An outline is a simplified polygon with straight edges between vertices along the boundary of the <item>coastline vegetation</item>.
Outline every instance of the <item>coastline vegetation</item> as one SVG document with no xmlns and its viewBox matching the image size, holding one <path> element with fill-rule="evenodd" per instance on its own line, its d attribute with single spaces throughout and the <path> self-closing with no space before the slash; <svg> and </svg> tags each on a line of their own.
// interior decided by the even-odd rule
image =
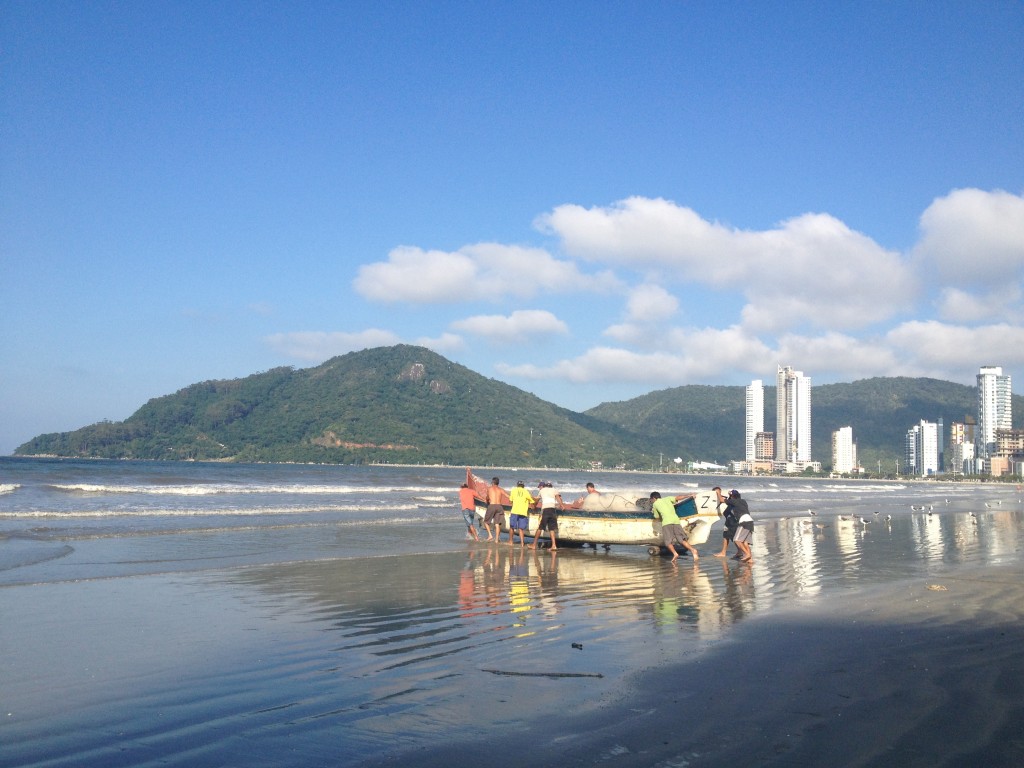
<svg viewBox="0 0 1024 768">
<path fill-rule="evenodd" d="M 517 388 L 482 376 L 424 348 L 402 345 L 353 352 L 308 369 L 277 368 L 240 379 L 201 382 L 148 402 L 123 422 L 105 421 L 68 432 L 39 435 L 16 449 L 15 455 L 208 461 L 489 466 L 672 470 L 698 459 L 724 464 L 743 455 L 744 389 L 738 386 L 684 386 L 660 390 L 625 402 L 605 403 L 580 414 L 557 406 Z M 817 386 L 813 389 L 812 447 L 814 456 L 826 469 L 831 463 L 831 431 L 851 425 L 861 464 L 873 475 L 897 476 L 906 430 L 921 420 L 961 421 L 976 410 L 976 388 L 934 379 L 899 377 Z M 775 387 L 765 387 L 765 427 L 773 430 L 775 417 Z M 1024 423 L 1024 397 L 1014 396 L 1014 427 Z"/>
</svg>

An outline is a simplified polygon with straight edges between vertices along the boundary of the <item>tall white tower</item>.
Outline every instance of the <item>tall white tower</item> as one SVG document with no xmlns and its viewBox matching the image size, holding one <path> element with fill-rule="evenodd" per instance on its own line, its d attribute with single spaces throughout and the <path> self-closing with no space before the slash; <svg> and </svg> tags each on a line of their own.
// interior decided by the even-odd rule
<svg viewBox="0 0 1024 768">
<path fill-rule="evenodd" d="M 791 462 L 811 461 L 811 379 L 799 371 L 795 371 L 790 367 L 778 367 L 777 375 L 777 418 L 776 441 L 776 460 Z"/>
<path fill-rule="evenodd" d="M 847 426 L 833 432 L 833 455 L 832 472 L 844 474 L 850 474 L 857 469 L 856 445 L 853 441 L 852 427 Z"/>
<path fill-rule="evenodd" d="M 746 388 L 745 405 L 746 409 L 745 432 L 745 462 L 754 462 L 756 458 L 755 443 L 757 434 L 764 431 L 764 388 L 761 380 L 754 380 Z"/>
<path fill-rule="evenodd" d="M 979 458 L 988 458 L 996 451 L 996 429 L 1012 429 L 1012 400 L 1011 377 L 1003 374 L 1002 368 L 998 366 L 982 366 L 977 376 L 978 402 L 978 414 L 976 436 L 976 453 Z"/>
</svg>

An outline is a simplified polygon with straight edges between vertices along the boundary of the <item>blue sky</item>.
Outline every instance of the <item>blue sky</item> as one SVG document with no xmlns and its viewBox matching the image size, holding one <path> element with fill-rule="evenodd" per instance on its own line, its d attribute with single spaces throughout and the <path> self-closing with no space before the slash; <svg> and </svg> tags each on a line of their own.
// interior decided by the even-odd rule
<svg viewBox="0 0 1024 768">
<path fill-rule="evenodd" d="M 6 1 L 0 9 L 0 306 L 0 454 L 37 434 L 126 418 L 146 401 L 202 380 L 234 378 L 283 365 L 307 367 L 348 351 L 397 343 L 422 344 L 470 368 L 576 410 L 686 383 L 743 384 L 790 364 L 819 384 L 880 376 L 931 376 L 972 385 L 980 365 L 1003 365 L 1020 393 L 1024 366 L 1024 2 L 366 3 L 43 3 Z"/>
</svg>

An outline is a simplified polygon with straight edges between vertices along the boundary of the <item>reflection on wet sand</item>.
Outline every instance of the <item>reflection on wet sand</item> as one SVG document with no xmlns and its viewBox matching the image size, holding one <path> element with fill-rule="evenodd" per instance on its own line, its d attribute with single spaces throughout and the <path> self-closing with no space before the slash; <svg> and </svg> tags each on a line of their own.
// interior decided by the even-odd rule
<svg viewBox="0 0 1024 768">
<path fill-rule="evenodd" d="M 891 516 L 875 515 L 863 522 L 852 514 L 759 520 L 753 544 L 755 566 L 704 556 L 696 566 L 686 557 L 675 563 L 626 547 L 604 551 L 563 549 L 557 554 L 513 547 L 471 544 L 466 552 L 272 565 L 239 571 L 233 579 L 258 587 L 265 596 L 278 595 L 281 609 L 295 610 L 296 599 L 311 606 L 306 617 L 349 639 L 341 648 L 370 648 L 415 661 L 422 655 L 476 656 L 484 647 L 501 657 L 520 640 L 551 643 L 581 636 L 609 647 L 655 633 L 701 637 L 716 633 L 752 612 L 770 610 L 785 599 L 813 599 L 833 584 L 866 586 L 964 562 L 998 563 L 1001 556 L 1015 556 L 1021 546 L 1021 510 L 944 511 L 931 514 L 906 512 Z"/>
</svg>

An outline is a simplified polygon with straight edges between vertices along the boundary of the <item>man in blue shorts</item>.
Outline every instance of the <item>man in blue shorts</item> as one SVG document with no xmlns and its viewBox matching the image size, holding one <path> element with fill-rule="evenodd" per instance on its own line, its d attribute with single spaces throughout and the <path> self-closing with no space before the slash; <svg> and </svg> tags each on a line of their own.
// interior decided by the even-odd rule
<svg viewBox="0 0 1024 768">
<path fill-rule="evenodd" d="M 515 535 L 518 531 L 521 547 L 525 547 L 525 534 L 528 530 L 528 512 L 534 501 L 532 495 L 525 488 L 524 482 L 520 480 L 509 494 L 511 501 L 510 526 L 510 546 L 514 543 Z"/>
</svg>

